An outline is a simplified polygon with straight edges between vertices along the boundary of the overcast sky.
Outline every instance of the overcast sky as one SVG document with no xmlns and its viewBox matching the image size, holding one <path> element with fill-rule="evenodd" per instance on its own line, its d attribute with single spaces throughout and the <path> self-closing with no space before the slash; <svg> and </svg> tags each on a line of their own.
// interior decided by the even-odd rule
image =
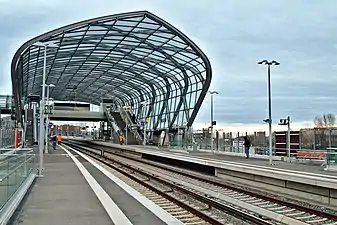
<svg viewBox="0 0 337 225">
<path fill-rule="evenodd" d="M 220 126 L 243 124 L 247 127 L 266 126 L 261 122 L 267 115 L 267 67 L 257 65 L 258 61 L 264 59 L 280 61 L 281 65 L 277 67 L 272 67 L 272 98 L 273 120 L 290 115 L 296 125 L 311 123 L 316 115 L 331 112 L 336 113 L 337 55 L 337 2 L 332 0 L 319 1 L 307 0 L 284 0 L 280 1 L 260 0 L 251 1 L 247 0 L 210 0 L 206 1 L 196 0 L 187 1 L 177 0 L 133 0 L 118 1 L 110 0 L 0 0 L 0 94 L 11 94 L 10 64 L 14 53 L 25 41 L 47 31 L 71 23 L 89 18 L 118 13 L 139 10 L 147 10 L 161 17 L 188 35 L 206 54 L 210 60 L 213 70 L 212 90 L 217 90 L 220 94 L 215 97 L 214 108 L 214 117 Z M 208 95 L 197 118 L 196 123 L 202 125 L 209 121 L 210 101 Z"/>
</svg>

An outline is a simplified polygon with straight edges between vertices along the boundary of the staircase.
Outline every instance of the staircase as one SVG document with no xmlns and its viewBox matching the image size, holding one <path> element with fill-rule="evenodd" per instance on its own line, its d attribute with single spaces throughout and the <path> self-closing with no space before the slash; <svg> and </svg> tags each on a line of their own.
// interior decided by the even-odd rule
<svg viewBox="0 0 337 225">
<path fill-rule="evenodd" d="M 113 117 L 115 122 L 120 129 L 123 133 L 126 139 L 125 130 L 126 124 L 123 119 L 120 113 L 118 112 L 111 112 L 112 117 Z M 132 132 L 128 127 L 127 144 L 132 145 L 136 145 L 140 144 L 142 140 L 138 138 L 138 139 L 135 137 L 134 132 Z"/>
</svg>

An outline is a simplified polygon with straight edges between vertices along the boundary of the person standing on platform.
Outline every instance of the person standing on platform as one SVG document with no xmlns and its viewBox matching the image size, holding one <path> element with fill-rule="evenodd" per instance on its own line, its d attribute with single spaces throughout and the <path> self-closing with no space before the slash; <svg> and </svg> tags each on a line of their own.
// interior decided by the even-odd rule
<svg viewBox="0 0 337 225">
<path fill-rule="evenodd" d="M 51 139 L 52 143 L 52 146 L 54 150 L 56 150 L 57 138 L 58 137 L 54 134 Z"/>
<path fill-rule="evenodd" d="M 62 135 L 60 133 L 57 138 L 57 141 L 59 145 L 62 143 Z"/>
<path fill-rule="evenodd" d="M 246 135 L 244 138 L 244 145 L 243 143 L 244 147 L 247 160 L 249 157 L 249 151 L 251 146 L 251 142 L 250 141 L 247 137 Z"/>
</svg>

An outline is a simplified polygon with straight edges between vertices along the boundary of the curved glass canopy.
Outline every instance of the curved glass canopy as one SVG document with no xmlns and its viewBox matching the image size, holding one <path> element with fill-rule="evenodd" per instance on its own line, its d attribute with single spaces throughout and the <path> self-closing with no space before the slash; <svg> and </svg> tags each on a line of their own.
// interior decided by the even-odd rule
<svg viewBox="0 0 337 225">
<path fill-rule="evenodd" d="M 55 100 L 76 101 L 86 102 L 98 105 L 104 99 L 114 99 L 114 108 L 126 105 L 130 106 L 136 114 L 141 113 L 144 101 L 149 103 L 144 116 L 150 117 L 149 129 L 156 129 L 171 128 L 176 124 L 191 126 L 195 118 L 209 87 L 211 79 L 211 67 L 209 61 L 203 52 L 185 35 L 167 22 L 147 11 L 137 11 L 139 12 L 124 13 L 87 20 L 66 26 L 41 35 L 28 41 L 19 48 L 12 61 L 12 78 L 14 101 L 17 109 L 22 108 L 20 99 L 31 94 L 40 95 L 41 89 L 44 59 L 44 47 L 35 46 L 37 42 L 48 43 L 53 43 L 54 47 L 47 47 L 46 62 L 46 84 L 52 84 L 56 86 L 50 88 L 50 97 Z M 15 110 L 17 119 L 21 120 L 21 110 Z"/>
</svg>

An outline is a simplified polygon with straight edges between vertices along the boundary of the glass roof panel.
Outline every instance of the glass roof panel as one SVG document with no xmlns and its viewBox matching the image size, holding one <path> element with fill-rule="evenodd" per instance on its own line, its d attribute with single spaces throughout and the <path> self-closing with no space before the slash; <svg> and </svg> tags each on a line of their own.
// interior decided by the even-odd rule
<svg viewBox="0 0 337 225">
<path fill-rule="evenodd" d="M 102 97 L 118 96 L 117 105 L 126 103 L 140 105 L 139 101 L 147 100 L 156 102 L 156 106 L 150 106 L 155 110 L 155 114 L 159 113 L 164 105 L 166 93 L 169 89 L 167 83 L 171 84 L 171 89 L 183 90 L 185 84 L 183 71 L 187 71 L 185 75 L 193 77 L 193 82 L 198 82 L 203 85 L 193 87 L 197 94 L 193 104 L 196 104 L 201 92 L 206 92 L 208 88 L 210 79 L 210 67 L 206 58 L 198 47 L 179 31 L 158 17 L 146 11 L 127 13 L 90 20 L 90 23 L 83 21 L 76 24 L 61 28 L 43 35 L 43 41 L 38 37 L 29 43 L 52 40 L 60 44 L 58 49 L 48 49 L 47 58 L 47 81 L 57 84 L 57 88 L 51 89 L 51 96 L 56 99 L 74 99 L 74 86 L 78 87 L 76 91 L 76 98 L 89 101 L 95 104 L 100 103 Z M 18 86 L 23 85 L 21 93 L 25 96 L 29 93 L 40 94 L 43 68 L 43 48 L 32 47 L 28 43 L 18 55 L 22 60 L 22 70 L 14 69 L 22 78 Z M 183 92 L 175 93 L 169 110 L 163 110 L 170 115 L 166 126 L 175 122 L 174 110 L 185 110 L 183 105 L 180 109 L 176 109 L 177 103 L 184 96 L 178 96 Z M 152 124 L 158 124 L 155 120 L 162 118 L 163 114 L 151 118 Z M 198 110 L 200 106 L 193 105 L 188 107 Z"/>
<path fill-rule="evenodd" d="M 77 31 L 79 32 L 75 31 L 71 31 L 73 32 L 68 32 L 64 34 L 65 39 L 66 38 L 71 37 L 82 36 L 87 32 L 85 31 Z"/>
</svg>

